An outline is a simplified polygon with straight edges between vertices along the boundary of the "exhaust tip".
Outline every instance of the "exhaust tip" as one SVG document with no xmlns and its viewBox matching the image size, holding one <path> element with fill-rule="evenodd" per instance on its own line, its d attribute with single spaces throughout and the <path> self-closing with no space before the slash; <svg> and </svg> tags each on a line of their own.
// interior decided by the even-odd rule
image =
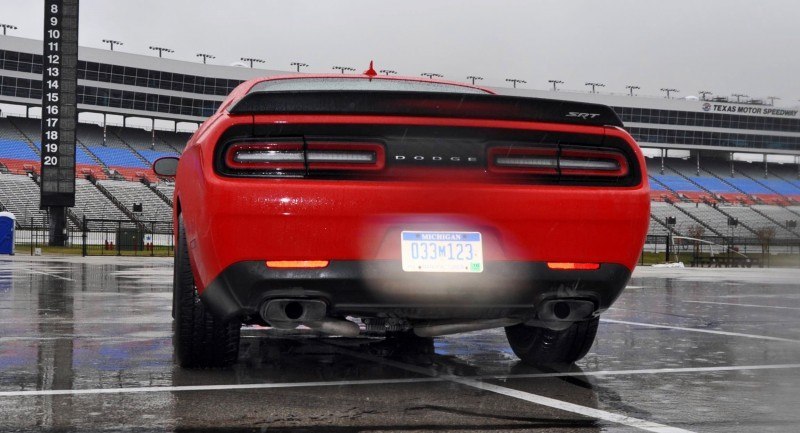
<svg viewBox="0 0 800 433">
<path fill-rule="evenodd" d="M 286 303 L 284 308 L 284 312 L 287 318 L 291 320 L 296 320 L 303 316 L 304 310 L 303 305 L 299 302 L 294 301 Z"/>
<path fill-rule="evenodd" d="M 562 320 L 566 319 L 570 316 L 571 310 L 570 305 L 566 302 L 557 302 L 553 307 L 553 313 L 557 319 Z"/>
</svg>

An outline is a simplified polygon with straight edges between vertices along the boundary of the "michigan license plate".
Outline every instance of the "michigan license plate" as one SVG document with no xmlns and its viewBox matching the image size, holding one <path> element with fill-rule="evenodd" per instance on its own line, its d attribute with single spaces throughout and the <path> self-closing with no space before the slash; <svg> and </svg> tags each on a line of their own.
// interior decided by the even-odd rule
<svg viewBox="0 0 800 433">
<path fill-rule="evenodd" d="M 407 272 L 452 272 L 479 273 L 483 271 L 482 240 L 480 232 L 411 231 L 402 231 L 401 239 L 402 269 Z"/>
</svg>

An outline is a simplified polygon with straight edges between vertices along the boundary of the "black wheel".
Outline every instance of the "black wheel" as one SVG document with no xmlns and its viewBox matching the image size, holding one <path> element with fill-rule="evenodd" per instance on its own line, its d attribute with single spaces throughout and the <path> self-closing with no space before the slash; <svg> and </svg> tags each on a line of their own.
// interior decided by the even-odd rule
<svg viewBox="0 0 800 433">
<path fill-rule="evenodd" d="M 241 323 L 237 320 L 223 323 L 205 308 L 197 292 L 190 263 L 183 219 L 179 216 L 178 238 L 174 259 L 173 336 L 175 353 L 178 364 L 185 368 L 204 368 L 227 367 L 235 363 L 238 357 Z"/>
<path fill-rule="evenodd" d="M 599 317 L 588 320 L 574 323 L 568 328 L 559 331 L 520 324 L 505 328 L 508 341 L 513 351 L 524 363 L 536 366 L 558 364 L 570 364 L 584 357 L 594 342 L 599 322 Z"/>
</svg>

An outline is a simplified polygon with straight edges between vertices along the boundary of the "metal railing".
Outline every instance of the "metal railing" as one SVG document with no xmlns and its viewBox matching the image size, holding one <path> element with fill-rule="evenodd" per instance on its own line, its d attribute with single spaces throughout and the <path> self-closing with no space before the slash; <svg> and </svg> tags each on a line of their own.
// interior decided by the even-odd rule
<svg viewBox="0 0 800 433">
<path fill-rule="evenodd" d="M 66 229 L 65 244 L 61 246 L 51 246 L 49 227 L 45 224 L 36 224 L 32 221 L 16 230 L 15 242 L 18 254 L 28 250 L 31 255 L 51 254 L 79 254 L 83 256 L 134 256 L 161 257 L 174 256 L 174 246 L 173 225 L 171 221 L 149 221 L 133 222 L 129 220 L 116 220 L 83 218 L 80 225 L 70 223 Z"/>
</svg>

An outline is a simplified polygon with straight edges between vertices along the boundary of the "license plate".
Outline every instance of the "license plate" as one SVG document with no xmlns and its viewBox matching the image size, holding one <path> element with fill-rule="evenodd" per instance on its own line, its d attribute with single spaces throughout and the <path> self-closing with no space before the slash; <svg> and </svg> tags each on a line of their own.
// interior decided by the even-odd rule
<svg viewBox="0 0 800 433">
<path fill-rule="evenodd" d="M 402 269 L 407 272 L 450 272 L 479 273 L 483 271 L 482 240 L 480 232 L 411 231 L 402 231 L 401 239 Z"/>
</svg>

